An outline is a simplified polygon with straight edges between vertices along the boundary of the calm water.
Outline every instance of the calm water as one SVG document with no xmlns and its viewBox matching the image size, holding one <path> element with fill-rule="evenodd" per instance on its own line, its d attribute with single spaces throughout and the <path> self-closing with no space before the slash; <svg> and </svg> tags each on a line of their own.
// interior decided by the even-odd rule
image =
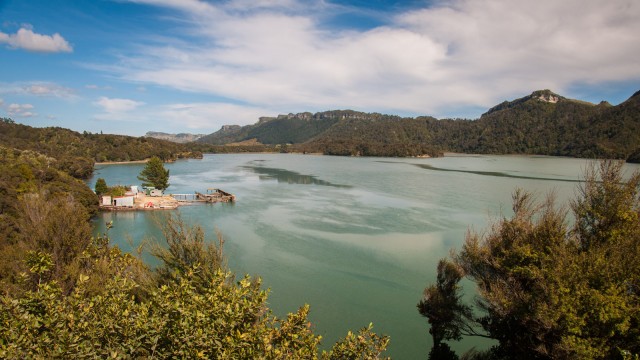
<svg viewBox="0 0 640 360">
<path fill-rule="evenodd" d="M 426 322 L 417 312 L 415 307 L 425 286 L 434 281 L 437 261 L 448 254 L 450 248 L 460 248 L 468 228 L 483 230 L 491 218 L 502 213 L 509 214 L 511 193 L 517 187 L 543 194 L 553 190 L 562 201 L 572 197 L 588 161 L 563 158 L 506 156 L 451 156 L 433 159 L 358 158 L 281 154 L 244 154 L 240 155 L 207 155 L 201 160 L 186 160 L 167 165 L 171 172 L 169 193 L 191 193 L 217 186 L 236 195 L 237 204 L 195 205 L 182 207 L 178 210 L 186 221 L 201 225 L 211 239 L 215 240 L 215 229 L 219 229 L 225 238 L 225 250 L 231 269 L 238 274 L 261 275 L 265 286 L 271 289 L 269 305 L 280 317 L 306 303 L 311 305 L 311 320 L 326 347 L 351 329 L 356 330 L 373 322 L 375 331 L 392 336 L 388 354 L 397 359 L 425 358 L 431 345 Z M 102 213 L 96 221 L 96 231 L 104 232 L 104 222 L 113 220 L 114 226 L 110 233 L 112 240 L 123 249 L 130 250 L 144 238 L 160 236 L 152 212 Z M 143 164 L 99 166 L 90 184 L 92 189 L 96 178 L 104 177 L 109 185 L 135 185 Z M 482 347 L 487 344 L 471 338 L 451 346 L 461 352 L 475 345 Z"/>
</svg>

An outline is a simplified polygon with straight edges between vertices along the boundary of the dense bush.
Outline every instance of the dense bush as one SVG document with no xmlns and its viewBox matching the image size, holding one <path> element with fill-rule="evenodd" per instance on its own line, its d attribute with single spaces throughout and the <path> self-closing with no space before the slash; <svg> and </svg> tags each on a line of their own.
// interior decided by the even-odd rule
<svg viewBox="0 0 640 360">
<path fill-rule="evenodd" d="M 3 241 L 14 238 L 15 232 L 16 207 L 24 194 L 39 193 L 44 197 L 41 201 L 47 201 L 51 199 L 63 196 L 70 196 L 78 203 L 84 207 L 84 211 L 90 216 L 98 212 L 98 200 L 96 196 L 84 183 L 57 169 L 56 165 L 59 160 L 28 150 L 24 151 L 0 146 L 0 220 L 0 247 Z"/>
<path fill-rule="evenodd" d="M 532 195 L 518 190 L 514 196 L 513 217 L 498 220 L 485 235 L 470 231 L 461 251 L 450 260 L 443 260 L 438 268 L 438 283 L 425 289 L 425 297 L 418 305 L 420 312 L 428 319 L 436 348 L 445 340 L 459 340 L 461 335 L 480 335 L 497 340 L 498 344 L 483 356 L 492 359 L 619 359 L 640 355 L 640 174 L 635 172 L 629 179 L 623 179 L 621 162 L 603 161 L 597 170 L 591 169 L 586 174 L 586 182 L 579 190 L 579 196 L 570 204 L 574 219 L 570 227 L 565 209 L 556 205 L 551 196 L 541 203 L 536 203 Z M 470 305 L 462 303 L 459 282 L 463 275 L 474 281 L 478 288 L 478 306 L 473 312 Z"/>
<path fill-rule="evenodd" d="M 76 236 L 74 244 L 83 246 L 60 256 L 55 247 L 64 235 L 53 234 L 45 245 L 34 246 L 23 258 L 25 267 L 15 284 L 21 291 L 5 292 L 0 298 L 0 358 L 151 358 L 316 359 L 319 355 L 327 359 L 376 359 L 384 351 L 389 339 L 373 333 L 371 327 L 363 329 L 357 336 L 350 333 L 330 351 L 319 354 L 320 336 L 315 335 L 308 319 L 309 306 L 305 305 L 284 319 L 276 318 L 267 307 L 268 292 L 262 289 L 260 280 L 245 276 L 238 281 L 225 267 L 221 247 L 205 242 L 201 227 L 187 228 L 181 219 L 169 216 L 163 230 L 168 244 L 154 248 L 162 263 L 155 271 L 149 269 L 136 258 L 110 246 L 106 235 L 91 239 L 87 236 Z M 41 217 L 51 224 L 68 221 L 48 212 Z M 74 267 L 60 267 L 61 261 Z"/>
</svg>

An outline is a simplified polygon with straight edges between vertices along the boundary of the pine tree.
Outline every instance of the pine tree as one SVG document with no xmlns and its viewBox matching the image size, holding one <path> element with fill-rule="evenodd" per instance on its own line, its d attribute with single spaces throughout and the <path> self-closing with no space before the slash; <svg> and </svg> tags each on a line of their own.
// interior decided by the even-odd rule
<svg viewBox="0 0 640 360">
<path fill-rule="evenodd" d="M 169 177 L 169 170 L 165 169 L 162 160 L 154 155 L 147 163 L 145 167 L 137 178 L 144 183 L 141 184 L 146 187 L 152 186 L 160 190 L 164 190 L 169 187 L 170 184 L 168 183 Z"/>
<path fill-rule="evenodd" d="M 95 184 L 95 193 L 99 196 L 108 192 L 108 190 L 109 190 L 106 182 L 105 179 L 101 178 L 98 178 Z"/>
</svg>

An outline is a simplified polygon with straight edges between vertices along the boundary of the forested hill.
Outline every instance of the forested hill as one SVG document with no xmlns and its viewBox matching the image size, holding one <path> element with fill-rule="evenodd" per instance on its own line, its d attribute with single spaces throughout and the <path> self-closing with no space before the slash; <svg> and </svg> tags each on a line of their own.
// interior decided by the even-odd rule
<svg viewBox="0 0 640 360">
<path fill-rule="evenodd" d="M 403 118 L 388 115 L 359 113 L 355 112 L 343 118 L 326 131 L 307 142 L 298 146 L 300 150 L 307 152 L 320 152 L 333 155 L 382 156 L 395 156 L 399 157 L 428 155 L 433 156 L 441 155 L 440 147 L 435 146 L 431 130 L 431 123 L 438 121 L 434 118 L 427 117 L 415 118 Z"/>
<path fill-rule="evenodd" d="M 221 145 L 254 139 L 263 144 L 293 144 L 292 150 L 341 155 L 411 156 L 426 154 L 431 156 L 446 151 L 456 152 L 502 154 L 531 154 L 585 157 L 606 157 L 624 159 L 631 162 L 640 162 L 640 91 L 623 103 L 613 106 L 606 102 L 596 104 L 567 98 L 547 90 L 538 90 L 527 96 L 511 101 L 506 101 L 491 108 L 477 120 L 453 119 L 437 120 L 431 117 L 403 118 L 397 116 L 358 112 L 349 110 L 281 115 L 275 118 L 261 118 L 257 124 L 242 127 L 235 125 L 226 126 L 217 132 L 202 138 L 198 142 Z"/>
<path fill-rule="evenodd" d="M 0 118 L 0 145 L 9 148 L 24 150 L 31 150 L 55 159 L 57 168 L 77 178 L 86 178 L 92 174 L 94 162 L 143 160 L 155 155 L 167 161 L 183 157 L 197 157 L 202 155 L 190 151 L 186 146 L 168 141 L 151 138 L 104 134 L 80 133 L 70 130 L 57 127 L 37 128 L 15 123 L 12 119 Z"/>
<path fill-rule="evenodd" d="M 428 130 L 425 126 L 425 121 L 436 120 L 432 118 L 413 119 L 375 113 L 366 113 L 349 110 L 335 110 L 312 114 L 308 112 L 296 114 L 280 115 L 276 117 L 264 117 L 256 124 L 242 127 L 236 126 L 225 126 L 217 132 L 202 138 L 198 142 L 220 145 L 243 142 L 252 139 L 262 144 L 270 145 L 283 144 L 293 144 L 290 150 L 306 152 L 318 152 L 334 155 L 391 156 L 415 156 L 427 154 L 434 156 L 440 153 L 432 146 Z"/>
<path fill-rule="evenodd" d="M 275 118 L 271 117 L 261 117 L 258 123 L 242 127 L 235 125 L 231 125 L 223 126 L 219 131 L 199 139 L 198 142 L 219 145 L 224 145 L 230 143 L 236 143 L 252 139 L 256 139 L 259 143 L 272 145 L 279 144 L 294 144 L 303 143 L 316 136 L 324 132 L 341 119 L 352 114 L 357 113 L 352 111 L 329 111 L 320 113 L 312 114 L 307 112 L 298 114 L 281 115 Z"/>
<path fill-rule="evenodd" d="M 434 123 L 434 136 L 436 144 L 448 151 L 502 154 L 534 154 L 585 157 L 606 157 L 633 160 L 632 156 L 640 147 L 640 97 L 637 93 L 622 104 L 614 106 L 602 101 L 599 105 L 565 98 L 550 91 L 545 90 L 535 92 L 528 96 L 495 106 L 475 121 L 443 121 Z"/>
</svg>

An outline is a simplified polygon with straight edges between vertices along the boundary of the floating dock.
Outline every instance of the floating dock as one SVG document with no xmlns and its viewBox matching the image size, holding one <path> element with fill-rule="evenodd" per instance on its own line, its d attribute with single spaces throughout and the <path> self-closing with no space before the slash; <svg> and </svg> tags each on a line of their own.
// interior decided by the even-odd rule
<svg viewBox="0 0 640 360">
<path fill-rule="evenodd" d="M 198 192 L 195 193 L 198 200 L 203 201 L 210 203 L 223 202 L 235 202 L 235 196 L 231 194 L 220 189 L 214 188 L 208 188 L 206 195 Z"/>
</svg>

